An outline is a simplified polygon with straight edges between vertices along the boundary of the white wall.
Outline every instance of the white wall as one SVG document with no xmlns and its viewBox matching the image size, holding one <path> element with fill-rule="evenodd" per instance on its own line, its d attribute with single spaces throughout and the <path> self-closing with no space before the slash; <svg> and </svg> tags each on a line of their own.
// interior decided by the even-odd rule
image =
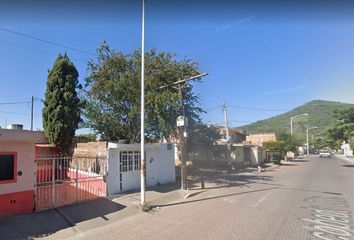
<svg viewBox="0 0 354 240">
<path fill-rule="evenodd" d="M 251 154 L 250 153 L 251 157 L 250 155 L 251 161 L 251 165 L 258 165 L 259 161 L 258 156 L 259 158 L 258 153 L 258 148 L 256 147 L 252 147 L 250 148 Z"/>
<path fill-rule="evenodd" d="M 107 175 L 106 179 L 107 189 L 107 194 L 110 195 L 120 192 L 119 167 L 119 150 L 114 148 L 109 148 L 108 151 L 108 158 Z"/>
<path fill-rule="evenodd" d="M 140 170 L 134 170 L 134 164 L 133 166 L 133 170 L 125 172 L 121 172 L 120 165 L 120 151 L 140 151 L 140 144 L 119 144 L 109 143 L 108 145 L 109 151 L 108 156 L 108 170 L 107 183 L 108 195 L 116 194 L 117 193 L 141 188 L 140 187 Z M 175 182 L 175 174 L 174 147 L 172 146 L 168 150 L 168 144 L 145 144 L 146 157 L 146 186 L 154 186 L 158 184 L 162 184 Z"/>
<path fill-rule="evenodd" d="M 347 143 L 343 143 L 345 144 L 342 144 L 341 148 L 343 151 L 344 156 L 351 156 L 352 158 L 353 154 L 353 150 L 351 149 L 349 144 Z"/>
<path fill-rule="evenodd" d="M 17 176 L 17 181 L 14 183 L 0 183 L 0 194 L 19 192 L 23 191 L 34 190 L 35 176 L 35 161 L 34 163 L 35 155 L 35 145 L 34 143 L 14 141 L 0 141 L 0 152 L 17 152 L 17 167 L 16 172 L 21 171 L 23 176 Z"/>
</svg>

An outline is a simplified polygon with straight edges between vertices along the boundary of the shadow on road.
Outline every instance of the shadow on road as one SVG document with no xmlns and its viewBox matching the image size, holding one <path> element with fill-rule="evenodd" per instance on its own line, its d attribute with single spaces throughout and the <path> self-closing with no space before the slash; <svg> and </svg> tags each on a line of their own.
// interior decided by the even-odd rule
<svg viewBox="0 0 354 240">
<path fill-rule="evenodd" d="M 353 168 L 354 168 L 354 165 L 342 165 L 342 167 Z"/>
<path fill-rule="evenodd" d="M 253 174 L 243 174 L 239 172 L 219 171 L 207 169 L 193 169 L 190 173 L 188 183 L 190 189 L 196 188 L 200 188 L 203 179 L 205 183 L 205 189 L 213 189 L 235 187 L 233 186 L 247 187 L 247 185 L 252 183 L 269 182 L 269 183 L 273 181 L 273 176 L 258 175 L 255 171 Z M 247 171 L 243 172 L 244 173 Z"/>
<path fill-rule="evenodd" d="M 298 164 L 288 163 L 283 163 L 279 166 L 285 167 L 290 166 L 298 166 Z"/>
<path fill-rule="evenodd" d="M 295 159 L 290 162 L 309 162 L 309 160 L 297 159 Z"/>
<path fill-rule="evenodd" d="M 201 199 L 192 200 L 188 201 L 174 203 L 159 205 L 158 206 L 159 207 L 166 207 L 179 205 L 191 203 L 206 201 L 214 199 L 222 198 L 227 197 L 240 195 L 244 195 L 245 194 L 258 192 L 271 190 L 278 189 L 278 187 L 273 187 L 271 188 L 267 188 L 254 190 L 237 193 L 221 195 L 217 196 L 209 197 Z M 156 207 L 158 207 L 157 206 L 153 206 Z"/>
<path fill-rule="evenodd" d="M 74 226 L 78 223 L 87 220 L 99 217 L 106 220 L 105 215 L 114 212 L 119 211 L 125 208 L 125 206 L 119 204 L 106 199 L 100 199 L 91 201 L 64 207 L 57 209 L 53 209 L 29 214 L 10 217 L 0 219 L 0 238 L 9 240 L 14 239 L 30 239 L 48 236 L 63 229 Z"/>
<path fill-rule="evenodd" d="M 181 183 L 180 178 L 177 178 L 175 183 L 165 184 L 155 186 L 151 187 L 147 187 L 146 191 L 153 191 L 161 193 L 166 193 L 174 191 L 178 189 L 181 189 Z"/>
</svg>

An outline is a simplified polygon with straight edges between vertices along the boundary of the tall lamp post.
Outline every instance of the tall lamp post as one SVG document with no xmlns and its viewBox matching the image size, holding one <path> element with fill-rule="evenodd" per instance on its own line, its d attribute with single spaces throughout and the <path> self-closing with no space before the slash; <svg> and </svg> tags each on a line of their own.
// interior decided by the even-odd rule
<svg viewBox="0 0 354 240">
<path fill-rule="evenodd" d="M 141 149 L 140 153 L 141 157 L 140 169 L 141 173 L 141 195 L 140 202 L 141 206 L 144 206 L 145 202 L 145 149 L 145 136 L 144 121 L 145 111 L 144 107 L 145 103 L 145 88 L 144 75 L 145 71 L 144 46 L 145 24 L 145 0 L 142 0 L 142 37 L 141 48 L 142 46 L 141 53 L 141 140 L 140 138 Z"/>
<path fill-rule="evenodd" d="M 301 114 L 294 116 L 290 118 L 290 127 L 291 135 L 293 135 L 293 119 L 294 119 L 301 116 L 308 116 L 308 113 L 305 113 Z"/>
<path fill-rule="evenodd" d="M 316 126 L 314 126 L 306 129 L 307 139 L 307 144 L 306 142 L 307 150 L 307 155 L 309 155 L 309 130 L 314 129 L 319 127 Z"/>
</svg>

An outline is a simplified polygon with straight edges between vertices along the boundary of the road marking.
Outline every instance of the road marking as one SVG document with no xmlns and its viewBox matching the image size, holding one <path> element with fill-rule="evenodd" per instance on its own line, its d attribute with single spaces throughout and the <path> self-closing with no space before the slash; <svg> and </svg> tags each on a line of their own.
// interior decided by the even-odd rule
<svg viewBox="0 0 354 240">
<path fill-rule="evenodd" d="M 263 197 L 258 200 L 259 201 L 251 206 L 256 207 L 263 202 L 266 198 L 270 196 L 272 192 L 268 192 L 268 193 L 263 196 Z"/>
<path fill-rule="evenodd" d="M 304 201 L 310 203 L 311 203 L 311 212 L 312 218 L 304 218 L 300 220 L 314 224 L 313 225 L 314 230 L 311 234 L 318 239 L 330 240 L 334 237 L 337 239 L 346 240 L 350 239 L 352 235 L 351 214 L 350 210 L 344 210 L 349 207 L 345 199 L 340 197 L 326 198 L 316 197 L 311 198 Z"/>
</svg>

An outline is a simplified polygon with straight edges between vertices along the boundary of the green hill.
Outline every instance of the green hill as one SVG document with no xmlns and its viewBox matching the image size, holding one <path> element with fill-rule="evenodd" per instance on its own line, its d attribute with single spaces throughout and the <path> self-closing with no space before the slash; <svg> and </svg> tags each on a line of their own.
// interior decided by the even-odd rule
<svg viewBox="0 0 354 240">
<path fill-rule="evenodd" d="M 304 113 L 308 113 L 310 115 L 296 118 L 293 121 L 293 131 L 298 135 L 305 135 L 306 129 L 310 126 L 318 126 L 318 129 L 313 130 L 312 132 L 320 133 L 325 131 L 325 129 L 329 127 L 335 123 L 336 119 L 333 118 L 332 115 L 333 110 L 338 109 L 343 109 L 354 105 L 352 104 L 338 102 L 319 100 L 314 100 L 295 108 L 288 112 L 263 120 L 247 125 L 239 127 L 239 129 L 247 130 L 245 131 L 250 134 L 255 133 L 259 133 L 276 132 L 283 131 L 290 132 L 290 117 L 300 114 Z"/>
</svg>

